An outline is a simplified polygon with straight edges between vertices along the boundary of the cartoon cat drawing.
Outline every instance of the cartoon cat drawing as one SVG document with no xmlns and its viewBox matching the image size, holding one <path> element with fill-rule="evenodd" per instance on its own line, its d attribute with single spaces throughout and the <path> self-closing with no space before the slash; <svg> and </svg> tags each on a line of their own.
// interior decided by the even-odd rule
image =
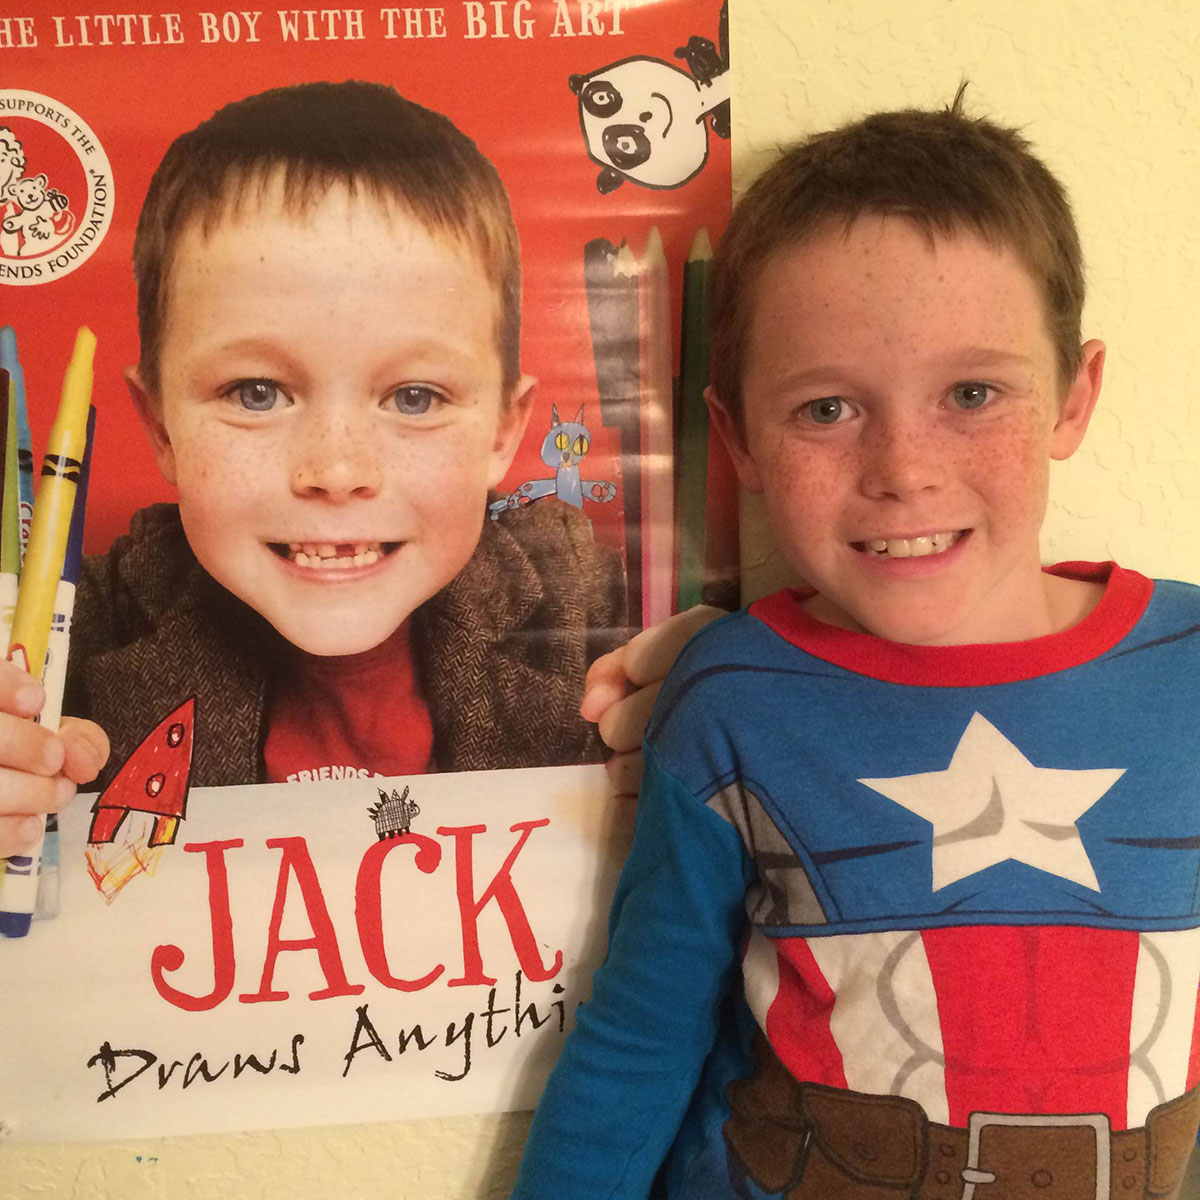
<svg viewBox="0 0 1200 1200">
<path fill-rule="evenodd" d="M 504 511 L 520 507 L 551 495 L 581 509 L 584 499 L 599 503 L 611 501 L 617 493 L 613 482 L 582 479 L 579 464 L 589 451 L 591 442 L 590 431 L 584 422 L 584 409 L 582 405 L 573 421 L 561 421 L 556 405 L 552 405 L 550 429 L 543 441 L 541 452 L 542 461 L 554 470 L 554 477 L 527 481 L 507 496 L 489 504 L 489 515 L 494 521 Z"/>
</svg>

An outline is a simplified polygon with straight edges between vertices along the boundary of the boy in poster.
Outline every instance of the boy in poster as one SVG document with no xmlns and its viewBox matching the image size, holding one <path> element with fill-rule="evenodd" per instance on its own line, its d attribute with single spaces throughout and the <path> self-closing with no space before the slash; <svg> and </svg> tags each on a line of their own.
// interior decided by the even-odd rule
<svg viewBox="0 0 1200 1200">
<path fill-rule="evenodd" d="M 504 189 L 492 165 L 448 119 L 403 99 L 383 84 L 311 84 L 269 91 L 229 105 L 171 146 L 151 183 L 135 243 L 142 361 L 129 375 L 130 389 L 164 477 L 179 488 L 179 505 L 144 510 L 108 554 L 88 561 L 80 583 L 66 709 L 100 724 L 67 724 L 57 740 L 26 721 L 10 722 L 8 812 L 50 809 L 99 770 L 105 733 L 112 741 L 111 772 L 166 713 L 191 696 L 198 699 L 192 783 L 203 786 L 288 779 L 328 764 L 350 772 L 390 774 L 559 764 L 595 757 L 599 743 L 576 711 L 586 666 L 622 622 L 620 564 L 592 542 L 589 525 L 570 507 L 543 504 L 485 522 L 488 491 L 503 478 L 524 430 L 534 384 L 518 365 L 520 278 L 516 234 Z M 26 679 L 12 692 L 9 710 L 22 717 L 37 709 L 37 688 Z M 0 852 L 18 848 L 18 827 Z"/>
</svg>

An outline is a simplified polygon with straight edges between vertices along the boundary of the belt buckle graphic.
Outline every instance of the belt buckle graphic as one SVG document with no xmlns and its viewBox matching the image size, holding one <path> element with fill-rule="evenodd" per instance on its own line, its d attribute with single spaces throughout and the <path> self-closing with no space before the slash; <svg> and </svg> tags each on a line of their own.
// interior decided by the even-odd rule
<svg viewBox="0 0 1200 1200">
<path fill-rule="evenodd" d="M 961 1200 L 973 1200 L 976 1186 L 996 1182 L 995 1173 L 981 1169 L 979 1161 L 982 1130 L 989 1126 L 1030 1127 L 1040 1128 L 1078 1126 L 1089 1126 L 1094 1130 L 1096 1151 L 1095 1200 L 1109 1200 L 1111 1165 L 1110 1153 L 1111 1127 L 1108 1116 L 1104 1114 L 1017 1114 L 974 1112 L 969 1116 L 967 1161 L 962 1173 L 964 1188 Z"/>
</svg>

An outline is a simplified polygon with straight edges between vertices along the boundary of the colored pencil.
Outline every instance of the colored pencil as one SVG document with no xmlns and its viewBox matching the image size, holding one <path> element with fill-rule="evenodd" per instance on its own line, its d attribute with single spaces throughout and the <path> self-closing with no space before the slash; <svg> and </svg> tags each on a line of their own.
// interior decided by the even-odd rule
<svg viewBox="0 0 1200 1200">
<path fill-rule="evenodd" d="M 624 242 L 619 247 L 602 237 L 584 245 L 584 270 L 590 329 L 602 425 L 617 430 L 619 438 L 627 597 L 627 618 L 632 625 L 640 622 L 642 609 L 640 388 L 637 259 Z"/>
<path fill-rule="evenodd" d="M 642 571 L 642 626 L 653 626 L 670 616 L 674 601 L 675 527 L 673 475 L 673 385 L 668 267 L 662 239 L 657 227 L 651 227 L 639 265 L 639 314 L 641 385 Z"/>
<path fill-rule="evenodd" d="M 85 326 L 78 331 L 74 349 L 64 377 L 60 405 L 49 436 L 25 560 L 22 571 L 8 655 L 37 679 L 42 679 L 56 597 L 63 570 L 78 481 L 85 451 L 96 339 Z M 9 857 L 0 887 L 0 935 L 18 937 L 27 935 L 36 901 L 37 865 L 41 850 L 40 841 L 28 854 Z"/>
<path fill-rule="evenodd" d="M 79 329 L 73 354 L 65 375 L 60 406 L 50 432 L 16 606 L 9 657 L 40 679 L 44 665 L 56 590 L 61 577 L 71 523 L 73 506 L 84 450 L 92 384 L 95 337 L 86 327 Z"/>
<path fill-rule="evenodd" d="M 741 566 L 743 559 L 740 512 L 741 500 L 736 472 L 728 451 L 720 438 L 711 438 L 709 444 L 706 504 L 706 567 L 701 601 L 729 611 L 735 610 L 741 606 Z"/>
<path fill-rule="evenodd" d="M 18 346 L 15 331 L 12 326 L 4 326 L 0 331 L 0 362 L 8 371 L 16 386 L 17 447 L 19 479 L 19 510 L 21 555 L 23 559 L 29 536 L 34 496 L 34 465 L 31 432 L 28 416 L 24 377 L 18 354 Z"/>
<path fill-rule="evenodd" d="M 676 451 L 678 468 L 677 507 L 679 515 L 679 552 L 677 610 L 681 612 L 701 602 L 706 566 L 706 493 L 708 476 L 709 442 L 708 417 L 704 394 L 709 382 L 709 342 L 708 329 L 712 250 L 708 232 L 703 226 L 696 232 L 684 268 L 680 355 L 680 409 Z"/>
</svg>

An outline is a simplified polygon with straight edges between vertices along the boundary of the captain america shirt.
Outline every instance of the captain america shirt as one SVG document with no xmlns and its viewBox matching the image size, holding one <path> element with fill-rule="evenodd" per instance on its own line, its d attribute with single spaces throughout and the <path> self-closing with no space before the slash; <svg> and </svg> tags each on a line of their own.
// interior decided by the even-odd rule
<svg viewBox="0 0 1200 1200">
<path fill-rule="evenodd" d="M 1053 570 L 1106 584 L 1100 603 L 1077 627 L 1030 642 L 919 648 L 833 628 L 809 618 L 798 592 L 782 592 L 706 628 L 689 644 L 663 689 L 646 737 L 646 767 L 633 848 L 619 883 L 610 921 L 610 949 L 540 1105 L 514 1197 L 646 1197 L 650 1192 L 683 1199 L 882 1195 L 1011 1196 L 979 1160 L 1006 1122 L 1032 1124 L 1052 1159 L 1081 1126 L 1096 1185 L 1084 1195 L 1173 1195 L 1183 1174 L 1199 1105 L 1181 1101 L 1200 1080 L 1197 1004 L 1200 952 L 1200 589 L 1104 565 L 1070 563 Z M 900 1166 L 875 1169 L 839 1152 L 813 1115 L 841 1097 L 862 1098 L 855 1121 L 903 1109 Z M 933 1130 L 974 1157 L 939 1168 Z M 864 1161 L 887 1143 L 852 1141 Z M 1053 1178 L 1035 1170 L 1031 1196 Z"/>
</svg>

